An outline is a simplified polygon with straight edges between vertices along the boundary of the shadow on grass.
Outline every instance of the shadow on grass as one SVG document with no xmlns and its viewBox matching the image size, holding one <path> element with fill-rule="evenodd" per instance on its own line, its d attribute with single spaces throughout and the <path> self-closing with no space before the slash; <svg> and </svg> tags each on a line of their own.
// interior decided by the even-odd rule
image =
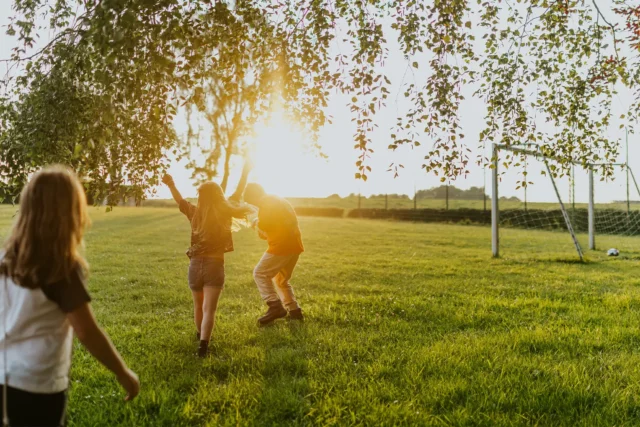
<svg viewBox="0 0 640 427">
<path fill-rule="evenodd" d="M 555 265 L 582 265 L 587 266 L 600 264 L 603 260 L 595 259 L 591 259 L 587 256 L 582 260 L 578 259 L 577 255 L 573 258 L 567 257 L 531 258 L 527 259 L 511 258 L 498 258 L 496 262 L 504 262 L 505 264 L 520 265 L 544 264 Z"/>
<path fill-rule="evenodd" d="M 605 267 L 610 267 L 617 266 L 614 268 L 618 269 L 620 264 L 618 264 L 619 262 L 630 261 L 636 261 L 640 260 L 640 255 L 634 256 L 606 257 L 592 258 L 586 255 L 584 260 L 575 259 L 559 258 L 532 261 L 536 263 L 552 265 L 580 265 L 586 267 L 596 267 L 600 268 Z"/>
<path fill-rule="evenodd" d="M 588 259 L 580 260 L 580 259 L 558 258 L 553 258 L 546 261 L 544 262 L 558 264 L 579 265 L 584 265 L 593 264 L 594 262 Z"/>
<path fill-rule="evenodd" d="M 308 411 L 308 397 L 310 388 L 308 378 L 308 329 L 304 323 L 293 321 L 281 321 L 276 324 L 261 331 L 258 344 L 264 347 L 265 356 L 262 374 L 263 378 L 262 395 L 258 397 L 259 407 L 259 418 L 258 423 L 264 425 L 290 425 L 303 424 L 304 418 Z"/>
</svg>

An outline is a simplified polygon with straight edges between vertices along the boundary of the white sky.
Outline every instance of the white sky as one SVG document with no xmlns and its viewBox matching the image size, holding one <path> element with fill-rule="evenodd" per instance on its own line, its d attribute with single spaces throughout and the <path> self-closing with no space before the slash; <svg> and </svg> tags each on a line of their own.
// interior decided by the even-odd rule
<svg viewBox="0 0 640 427">
<path fill-rule="evenodd" d="M 378 130 L 372 135 L 374 151 L 368 163 L 374 169 L 366 183 L 355 179 L 355 162 L 359 153 L 353 148 L 352 136 L 355 128 L 351 122 L 351 113 L 346 105 L 348 97 L 335 95 L 332 99 L 326 112 L 333 117 L 333 123 L 323 129 L 318 142 L 328 158 L 322 159 L 309 149 L 304 136 L 286 131 L 280 132 L 276 129 L 263 130 L 257 139 L 262 146 L 259 150 L 251 180 L 262 183 L 269 192 L 290 197 L 322 197 L 337 193 L 343 196 L 360 192 L 364 195 L 375 193 L 397 193 L 412 194 L 414 186 L 419 189 L 441 185 L 438 177 L 424 172 L 420 167 L 428 150 L 428 143 L 413 151 L 410 147 L 401 147 L 395 152 L 388 150 L 389 135 L 397 117 L 396 111 L 403 108 L 404 96 L 399 94 L 396 105 L 396 96 L 407 67 L 407 63 L 394 40 L 390 40 L 389 48 L 390 56 L 383 69 L 394 85 L 388 107 L 377 115 Z M 461 121 L 468 145 L 475 146 L 475 141 L 484 123 L 484 107 L 482 102 L 474 99 L 469 92 L 461 112 Z M 528 190 L 528 200 L 533 201 L 551 201 L 555 197 L 549 181 L 538 177 L 540 167 L 530 166 L 530 176 L 536 184 Z M 620 179 L 615 183 L 597 184 L 596 197 L 599 202 L 624 199 L 626 191 L 624 174 L 620 174 Z M 174 162 L 170 171 L 185 196 L 195 196 L 195 189 L 189 179 L 191 172 L 184 169 L 184 163 Z M 462 177 L 452 184 L 462 188 L 482 186 L 485 180 L 485 170 L 472 164 L 467 178 Z M 636 171 L 640 180 L 640 149 L 637 136 L 629 135 L 629 154 L 631 167 Z M 523 191 L 515 189 L 515 173 L 505 175 L 501 188 L 501 195 L 523 197 Z M 15 41 L 4 34 L 5 29 L 0 27 L 0 59 L 8 57 Z M 614 116 L 624 113 L 632 97 L 628 94 L 620 94 L 614 102 Z M 11 14 L 11 0 L 0 0 L 0 26 L 6 25 Z M 586 175 L 578 173 L 577 201 L 586 201 Z M 400 177 L 394 179 L 392 173 L 385 171 L 391 162 L 404 164 Z M 624 138 L 624 132 L 615 124 L 611 126 L 610 135 L 615 138 Z M 567 180 L 558 183 L 563 199 L 569 194 Z M 164 188 L 160 188 L 156 197 L 169 198 L 171 194 Z M 185 123 L 178 122 L 175 127 L 182 133 L 185 128 Z M 236 159 L 235 177 L 241 168 L 240 159 Z M 489 192 L 490 182 L 490 172 L 486 171 L 486 182 Z M 632 199 L 640 200 L 637 192 L 631 191 Z M 475 160 L 476 151 L 469 157 Z M 232 176 L 231 191 L 235 182 Z M 0 70 L 4 74 L 4 65 Z"/>
</svg>

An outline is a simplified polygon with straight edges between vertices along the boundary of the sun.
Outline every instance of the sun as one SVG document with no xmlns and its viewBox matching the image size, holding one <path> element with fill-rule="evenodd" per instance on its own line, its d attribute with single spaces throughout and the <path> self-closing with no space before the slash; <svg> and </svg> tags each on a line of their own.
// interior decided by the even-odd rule
<svg viewBox="0 0 640 427">
<path fill-rule="evenodd" d="M 317 178 L 327 164 L 313 147 L 312 141 L 299 127 L 287 120 L 283 113 L 277 112 L 270 117 L 269 121 L 259 124 L 255 129 L 255 136 L 249 143 L 249 148 L 254 164 L 254 169 L 252 173 L 252 180 L 261 184 L 270 193 L 286 197 L 317 196 L 323 194 L 325 190 L 322 181 Z"/>
</svg>

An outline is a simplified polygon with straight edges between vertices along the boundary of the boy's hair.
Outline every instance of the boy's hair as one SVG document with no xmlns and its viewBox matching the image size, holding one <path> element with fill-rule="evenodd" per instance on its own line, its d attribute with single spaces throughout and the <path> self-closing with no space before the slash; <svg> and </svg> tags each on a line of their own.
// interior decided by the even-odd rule
<svg viewBox="0 0 640 427">
<path fill-rule="evenodd" d="M 210 233 L 215 230 L 226 232 L 231 230 L 232 218 L 244 218 L 250 210 L 245 207 L 240 207 L 232 205 L 226 198 L 222 189 L 217 183 L 211 182 L 204 182 L 198 189 L 198 198 L 196 210 L 192 220 L 192 230 L 197 234 L 201 235 L 205 233 Z"/>
<path fill-rule="evenodd" d="M 0 274 L 12 278 L 18 285 L 32 289 L 40 288 L 69 277 L 76 268 L 87 269 L 87 263 L 80 253 L 85 228 L 89 223 L 86 198 L 82 185 L 73 171 L 63 166 L 51 166 L 35 173 L 21 193 L 19 211 L 11 233 L 4 245 L 5 254 L 0 264 Z"/>
<path fill-rule="evenodd" d="M 256 183 L 249 183 L 246 187 L 244 194 L 244 199 L 247 203 L 252 204 L 256 203 L 266 195 L 264 188 L 260 185 Z"/>
</svg>

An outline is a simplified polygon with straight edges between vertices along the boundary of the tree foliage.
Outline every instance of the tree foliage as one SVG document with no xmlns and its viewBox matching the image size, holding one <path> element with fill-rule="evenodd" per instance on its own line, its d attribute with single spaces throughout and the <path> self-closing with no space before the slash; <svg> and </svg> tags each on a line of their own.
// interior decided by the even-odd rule
<svg viewBox="0 0 640 427">
<path fill-rule="evenodd" d="M 570 161 L 598 165 L 606 175 L 612 171 L 605 165 L 617 159 L 620 144 L 606 132 L 618 118 L 612 116 L 612 102 L 618 90 L 637 91 L 640 74 L 636 58 L 639 46 L 639 7 L 624 0 L 524 0 L 513 2 L 498 0 L 298 0 L 216 0 L 13 0 L 15 16 L 7 32 L 20 42 L 9 63 L 21 71 L 9 82 L 0 109 L 0 173 L 5 182 L 20 182 L 35 166 L 51 161 L 69 162 L 105 189 L 121 181 L 149 187 L 165 164 L 167 150 L 178 145 L 171 123 L 181 106 L 211 115 L 226 109 L 208 102 L 206 97 L 249 85 L 252 91 L 239 119 L 250 127 L 253 118 L 276 96 L 282 99 L 288 113 L 315 133 L 328 121 L 324 109 L 332 92 L 348 93 L 356 132 L 353 137 L 357 155 L 357 177 L 367 179 L 376 115 L 396 97 L 384 69 L 390 38 L 396 38 L 406 59 L 409 79 L 401 89 L 409 107 L 400 111 L 396 127 L 391 130 L 391 150 L 403 145 L 427 146 L 423 168 L 441 176 L 443 181 L 467 173 L 471 162 L 489 163 L 481 154 L 474 158 L 472 149 L 494 142 L 506 144 L 535 144 L 543 152 L 559 159 L 552 169 L 554 174 L 566 174 Z M 483 101 L 486 125 L 479 135 L 465 136 L 460 109 L 469 94 Z M 54 37 L 44 48 L 34 48 L 43 13 Z M 624 118 L 630 125 L 636 121 L 638 102 Z M 517 156 L 503 159 L 506 166 L 518 165 L 522 160 Z"/>
<path fill-rule="evenodd" d="M 267 115 L 274 100 L 278 98 L 279 72 L 278 42 L 271 26 L 259 19 L 251 21 L 236 15 L 227 5 L 219 3 L 212 17 L 207 39 L 213 40 L 198 67 L 197 73 L 198 81 L 191 103 L 187 108 L 189 130 L 186 138 L 180 146 L 181 154 L 191 159 L 188 166 L 197 182 L 209 180 L 219 175 L 219 169 L 222 168 L 221 187 L 226 189 L 230 173 L 230 162 L 233 155 L 246 154 L 246 138 L 250 136 L 257 120 Z M 190 88 L 185 88 L 185 93 L 189 94 Z M 202 128 L 203 121 L 209 126 Z"/>
</svg>

